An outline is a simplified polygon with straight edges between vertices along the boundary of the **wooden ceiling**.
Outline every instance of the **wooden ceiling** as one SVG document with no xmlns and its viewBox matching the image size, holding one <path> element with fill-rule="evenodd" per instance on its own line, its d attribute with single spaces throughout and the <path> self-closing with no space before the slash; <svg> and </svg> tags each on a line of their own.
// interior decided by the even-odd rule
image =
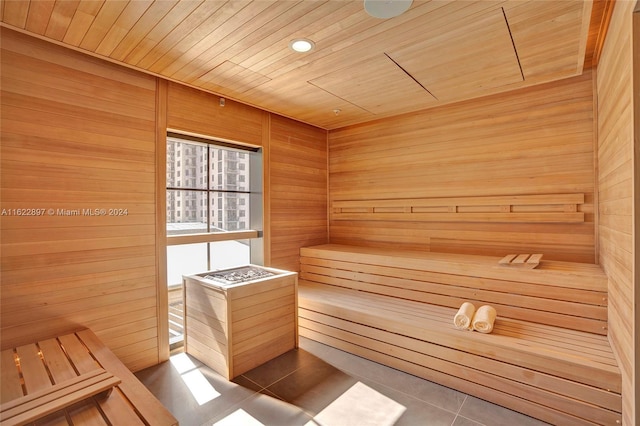
<svg viewBox="0 0 640 426">
<path fill-rule="evenodd" d="M 592 22 L 599 22 L 600 1 L 580 0 L 433 1 L 414 0 L 410 9 L 399 17 L 384 20 L 368 16 L 361 0 L 229 0 L 3 0 L 0 10 L 2 25 L 176 81 L 328 129 L 372 120 L 582 74 L 585 62 L 589 67 L 596 32 Z M 298 36 L 315 41 L 315 49 L 307 53 L 295 53 L 289 49 L 289 42 Z"/>
</svg>

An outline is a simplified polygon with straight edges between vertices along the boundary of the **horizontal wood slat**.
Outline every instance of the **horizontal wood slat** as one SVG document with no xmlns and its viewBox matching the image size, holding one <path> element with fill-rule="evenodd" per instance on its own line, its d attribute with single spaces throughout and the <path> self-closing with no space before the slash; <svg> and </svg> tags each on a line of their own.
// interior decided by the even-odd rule
<svg viewBox="0 0 640 426">
<path fill-rule="evenodd" d="M 133 424 L 176 425 L 177 421 L 107 347 L 89 329 L 81 331 L 31 343 L 2 351 L 2 390 L 0 394 L 2 401 L 0 418 L 3 424 L 12 425 L 28 424 L 54 413 L 61 413 L 59 424 L 67 424 L 67 417 L 77 424 Z M 20 384 L 22 379 L 25 384 L 24 389 Z"/>
<path fill-rule="evenodd" d="M 6 29 L 2 28 L 2 78 L 2 127 L 0 165 L 3 210 L 1 238 L 2 296 L 1 343 L 3 349 L 65 332 L 71 324 L 92 328 L 134 371 L 158 363 L 161 341 L 157 325 L 138 327 L 157 317 L 156 201 L 156 78 L 112 64 Z M 39 215 L 14 215 L 10 212 L 38 208 Z M 57 2 L 52 16 L 58 19 L 64 2 Z"/>
<path fill-rule="evenodd" d="M 472 197 L 405 199 L 333 200 L 331 220 L 363 220 L 408 221 L 467 222 L 569 223 L 577 223 L 584 222 L 584 214 L 580 209 L 584 201 L 584 193 L 574 194 L 549 194 Z"/>
<path fill-rule="evenodd" d="M 98 394 L 111 391 L 114 386 L 118 385 L 121 381 L 110 373 L 101 369 L 91 373 L 83 374 L 75 378 L 60 383 L 42 391 L 27 395 L 19 399 L 7 402 L 0 407 L 0 419 L 3 425 L 19 425 L 31 422 Z"/>
<path fill-rule="evenodd" d="M 607 313 L 606 275 L 595 265 L 540 260 L 539 269 L 524 269 L 499 266 L 499 258 L 478 256 L 404 251 L 330 244 L 301 249 L 301 279 L 299 285 L 299 322 L 301 335 L 469 393 L 554 424 L 572 425 L 615 424 L 621 420 L 622 402 L 621 374 L 606 335 Z M 453 318 L 456 310 L 466 300 L 476 305 L 489 304 L 497 309 L 498 315 L 491 335 L 454 329 Z"/>
</svg>

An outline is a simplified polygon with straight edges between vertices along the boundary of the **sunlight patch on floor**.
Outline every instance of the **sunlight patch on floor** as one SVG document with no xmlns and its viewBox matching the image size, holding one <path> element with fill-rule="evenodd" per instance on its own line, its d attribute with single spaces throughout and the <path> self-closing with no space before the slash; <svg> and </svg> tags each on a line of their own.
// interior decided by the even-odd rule
<svg viewBox="0 0 640 426">
<path fill-rule="evenodd" d="M 356 425 L 361 426 L 392 426 L 406 410 L 404 406 L 362 383 L 358 382 L 342 394 L 313 418 L 306 426 Z"/>
<path fill-rule="evenodd" d="M 170 357 L 170 361 L 172 365 L 181 376 L 183 381 L 199 405 L 202 405 L 220 396 L 220 394 L 209 382 L 206 378 L 196 367 L 196 366 L 184 352 Z"/>
<path fill-rule="evenodd" d="M 247 426 L 264 426 L 264 424 L 260 422 L 248 413 L 242 409 L 239 409 L 225 417 L 219 421 L 213 424 L 213 426 L 240 426 L 238 425 Z"/>
</svg>

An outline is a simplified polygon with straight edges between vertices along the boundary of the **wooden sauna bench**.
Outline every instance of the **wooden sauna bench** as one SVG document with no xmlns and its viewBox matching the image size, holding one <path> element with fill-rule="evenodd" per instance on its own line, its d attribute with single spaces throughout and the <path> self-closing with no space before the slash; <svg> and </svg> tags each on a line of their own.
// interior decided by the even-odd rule
<svg viewBox="0 0 640 426">
<path fill-rule="evenodd" d="M 169 412 L 151 393 L 90 330 L 85 330 L 1 351 L 1 395 L 0 422 L 3 426 L 31 424 L 40 425 L 160 425 L 178 425 L 177 421 Z"/>
<path fill-rule="evenodd" d="M 336 245 L 301 248 L 301 272 L 299 284 L 299 331 L 300 335 L 481 398 L 554 424 L 562 425 L 617 424 L 621 421 L 621 376 L 606 335 L 607 278 L 597 265 L 542 260 L 537 269 L 520 269 L 498 265 L 499 257 L 418 252 Z M 494 305 L 498 313 L 493 332 L 489 334 L 454 329 L 453 316 L 464 301 L 472 302 L 477 308 L 484 304 Z"/>
</svg>

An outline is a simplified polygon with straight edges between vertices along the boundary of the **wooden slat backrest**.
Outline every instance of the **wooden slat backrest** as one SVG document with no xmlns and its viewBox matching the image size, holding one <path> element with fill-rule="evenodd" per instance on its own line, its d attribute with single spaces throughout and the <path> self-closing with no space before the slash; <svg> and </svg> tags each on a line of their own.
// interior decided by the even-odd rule
<svg viewBox="0 0 640 426">
<path fill-rule="evenodd" d="M 343 200 L 333 200 L 331 219 L 339 220 L 429 221 L 452 222 L 501 222 L 524 223 L 575 223 L 584 222 L 584 212 L 580 211 L 580 206 L 585 202 L 583 193 L 549 194 L 437 198 L 397 199 Z"/>
</svg>

